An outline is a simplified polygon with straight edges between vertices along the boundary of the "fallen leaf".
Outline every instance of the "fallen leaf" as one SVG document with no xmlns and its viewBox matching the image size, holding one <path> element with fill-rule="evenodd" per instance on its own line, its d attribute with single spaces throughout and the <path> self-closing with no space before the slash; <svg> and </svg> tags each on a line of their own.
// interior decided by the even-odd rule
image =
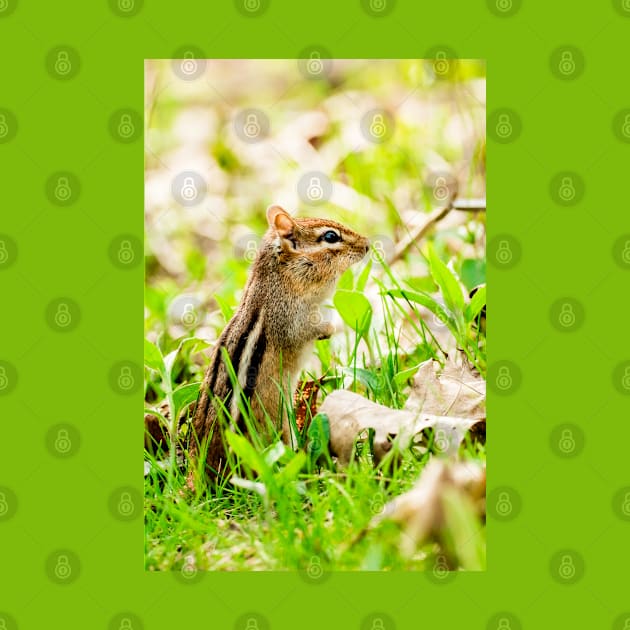
<svg viewBox="0 0 630 630">
<path fill-rule="evenodd" d="M 405 407 L 408 411 L 419 412 L 441 416 L 451 416 L 462 417 L 479 420 L 485 420 L 486 416 L 485 400 L 486 396 L 486 384 L 483 378 L 464 364 L 457 364 L 453 359 L 449 359 L 444 367 L 440 372 L 440 363 L 431 359 L 421 364 L 414 378 L 414 383 Z"/>
<path fill-rule="evenodd" d="M 421 544 L 432 541 L 443 543 L 444 527 L 448 525 L 449 505 L 462 502 L 470 506 L 470 512 L 480 525 L 485 513 L 486 476 L 485 466 L 472 462 L 448 462 L 443 459 L 433 458 L 426 466 L 417 482 L 410 490 L 387 503 L 381 512 L 372 519 L 368 527 L 372 528 L 387 520 L 397 523 L 401 528 L 403 535 L 400 540 L 401 552 L 410 557 Z"/>
<path fill-rule="evenodd" d="M 415 411 L 392 409 L 373 402 L 355 393 L 344 390 L 336 390 L 327 396 L 320 408 L 319 412 L 328 416 L 330 431 L 330 452 L 337 457 L 340 464 L 345 465 L 351 460 L 356 439 L 362 433 L 369 429 L 374 431 L 373 449 L 374 459 L 378 464 L 395 445 L 401 451 L 409 448 L 417 435 L 429 428 L 434 429 L 434 445 L 437 452 L 455 454 L 467 431 L 477 425 L 485 423 L 474 418 L 447 417 Z"/>
</svg>

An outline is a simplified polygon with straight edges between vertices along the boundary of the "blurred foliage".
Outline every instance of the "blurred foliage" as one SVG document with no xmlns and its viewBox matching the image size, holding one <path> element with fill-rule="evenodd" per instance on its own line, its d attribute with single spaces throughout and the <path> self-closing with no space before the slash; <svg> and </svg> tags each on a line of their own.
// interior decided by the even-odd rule
<svg viewBox="0 0 630 630">
<path fill-rule="evenodd" d="M 193 335 L 213 340 L 238 302 L 257 243 L 266 228 L 264 214 L 269 203 L 278 203 L 299 216 L 321 216 L 338 220 L 371 238 L 387 254 L 426 213 L 443 202 L 443 189 L 457 190 L 460 197 L 485 197 L 485 63 L 475 60 L 450 61 L 450 71 L 440 76 L 431 60 L 334 60 L 319 79 L 310 78 L 296 60 L 200 60 L 195 80 L 183 80 L 174 60 L 146 62 L 146 299 L 145 320 L 147 336 L 167 353 L 175 348 L 180 337 Z M 485 281 L 483 213 L 452 212 L 431 237 L 439 256 L 449 261 L 467 289 Z M 425 256 L 416 247 L 394 268 L 410 289 L 434 291 Z M 314 170 L 329 176 L 334 188 L 329 202 L 319 207 L 303 203 L 298 193 L 299 178 Z M 198 173 L 205 182 L 205 193 L 198 204 L 180 204 L 171 190 L 176 177 L 186 170 Z M 257 142 L 244 141 L 237 128 L 240 114 L 252 107 L 269 121 L 269 134 Z M 361 118 L 369 111 L 382 110 L 394 129 L 387 141 L 377 143 L 362 131 Z"/>
</svg>

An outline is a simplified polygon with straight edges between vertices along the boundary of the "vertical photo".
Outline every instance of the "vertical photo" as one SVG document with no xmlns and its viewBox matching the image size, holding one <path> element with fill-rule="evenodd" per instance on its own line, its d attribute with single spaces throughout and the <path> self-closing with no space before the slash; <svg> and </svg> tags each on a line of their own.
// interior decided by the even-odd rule
<svg viewBox="0 0 630 630">
<path fill-rule="evenodd" d="M 486 65 L 484 60 L 450 58 L 442 52 L 433 59 L 331 59 L 326 50 L 306 49 L 300 59 L 201 59 L 195 50 L 181 50 L 181 58 L 145 61 L 145 133 L 144 468 L 145 568 L 149 571 L 175 571 L 179 580 L 194 580 L 203 571 L 297 571 L 308 582 L 325 581 L 332 571 L 425 571 L 430 580 L 445 581 L 456 572 L 486 569 Z M 497 120 L 494 135 L 511 134 L 509 118 Z M 512 510 L 509 495 L 496 509 L 507 516 Z M 496 378 L 497 389 L 511 378 L 509 371 Z M 500 255 L 513 256 L 508 243 Z"/>
</svg>

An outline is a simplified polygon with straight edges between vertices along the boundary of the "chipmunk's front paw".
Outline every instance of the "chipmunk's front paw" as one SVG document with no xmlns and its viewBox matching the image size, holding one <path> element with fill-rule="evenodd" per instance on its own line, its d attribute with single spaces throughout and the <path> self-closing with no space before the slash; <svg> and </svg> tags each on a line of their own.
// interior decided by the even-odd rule
<svg viewBox="0 0 630 630">
<path fill-rule="evenodd" d="M 330 338 L 335 331 L 333 324 L 328 322 L 322 324 L 318 327 L 317 334 L 317 340 L 321 340 Z"/>
</svg>

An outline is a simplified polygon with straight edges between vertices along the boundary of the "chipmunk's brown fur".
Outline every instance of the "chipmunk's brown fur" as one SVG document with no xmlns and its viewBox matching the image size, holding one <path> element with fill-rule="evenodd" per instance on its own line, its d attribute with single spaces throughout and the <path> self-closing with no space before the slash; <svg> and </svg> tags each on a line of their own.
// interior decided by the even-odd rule
<svg viewBox="0 0 630 630">
<path fill-rule="evenodd" d="M 251 270 L 240 305 L 215 345 L 201 389 L 194 416 L 190 452 L 194 459 L 206 450 L 206 472 L 213 477 L 220 474 L 225 464 L 224 422 L 217 422 L 224 407 L 230 415 L 233 426 L 245 433 L 246 429 L 238 405 L 240 396 L 250 402 L 259 436 L 269 437 L 265 414 L 282 429 L 284 441 L 289 441 L 290 433 L 282 400 L 290 401 L 302 366 L 302 358 L 312 340 L 328 338 L 334 331 L 331 324 L 322 320 L 319 307 L 323 300 L 330 296 L 340 275 L 351 265 L 361 260 L 369 249 L 369 240 L 342 225 L 326 219 L 294 218 L 277 205 L 266 210 L 269 226 Z M 224 351 L 228 353 L 239 384 L 236 396 L 223 356 Z"/>
</svg>

